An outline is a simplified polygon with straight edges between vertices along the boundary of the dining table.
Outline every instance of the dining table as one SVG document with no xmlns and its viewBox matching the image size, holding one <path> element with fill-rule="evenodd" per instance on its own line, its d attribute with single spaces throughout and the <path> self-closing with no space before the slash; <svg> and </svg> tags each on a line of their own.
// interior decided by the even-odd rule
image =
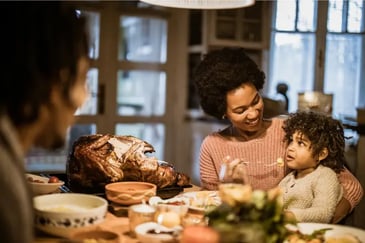
<svg viewBox="0 0 365 243">
<path fill-rule="evenodd" d="M 128 210 L 130 206 L 120 205 L 109 202 L 108 209 L 104 221 L 96 225 L 78 229 L 72 230 L 68 236 L 62 237 L 47 234 L 36 229 L 36 234 L 33 243 L 84 243 L 85 241 L 73 239 L 72 235 L 79 232 L 85 232 L 95 230 L 104 230 L 116 233 L 119 237 L 119 243 L 141 243 L 138 239 L 130 233 L 130 228 L 128 214 Z M 326 233 L 326 237 L 335 237 L 349 235 L 356 236 L 361 242 L 365 242 L 365 229 L 358 228 L 344 225 L 332 224 L 308 223 L 299 223 L 297 226 L 300 232 L 310 234 L 316 230 L 331 229 Z M 178 194 L 175 196 L 185 193 L 187 194 L 202 191 L 201 187 L 194 185 L 190 187 L 186 187 Z M 191 214 L 195 214 L 196 210 L 192 209 Z"/>
<path fill-rule="evenodd" d="M 129 222 L 128 215 L 128 206 L 118 205 L 110 203 L 104 221 L 96 225 L 89 227 L 86 229 L 78 229 L 72 232 L 69 237 L 53 236 L 40 231 L 36 229 L 35 232 L 35 238 L 33 243 L 79 243 L 83 241 L 72 240 L 72 234 L 77 232 L 88 231 L 97 229 L 98 230 L 105 230 L 114 232 L 118 234 L 120 243 L 139 243 L 138 239 L 130 234 Z M 185 188 L 181 193 L 192 192 L 201 190 L 200 186 L 194 185 L 190 187 Z"/>
</svg>

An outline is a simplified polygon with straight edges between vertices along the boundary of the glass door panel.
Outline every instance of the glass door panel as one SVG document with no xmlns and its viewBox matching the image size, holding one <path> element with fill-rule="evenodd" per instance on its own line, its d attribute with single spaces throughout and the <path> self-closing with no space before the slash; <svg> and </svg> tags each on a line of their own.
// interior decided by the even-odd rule
<svg viewBox="0 0 365 243">
<path fill-rule="evenodd" d="M 154 71 L 118 71 L 117 96 L 117 114 L 125 116 L 162 116 L 165 112 L 166 90 L 166 76 L 164 72 Z"/>
<path fill-rule="evenodd" d="M 123 16 L 120 19 L 119 47 L 118 56 L 118 60 L 124 60 L 142 62 L 155 62 L 164 63 L 166 62 L 167 36 L 167 25 L 166 20 L 157 18 L 149 17 Z"/>
<path fill-rule="evenodd" d="M 87 78 L 87 86 L 89 94 L 87 99 L 83 105 L 76 111 L 75 115 L 95 115 L 97 114 L 98 100 L 98 69 L 96 68 L 92 68 L 88 71 Z"/>
<path fill-rule="evenodd" d="M 98 59 L 99 55 L 99 51 L 100 33 L 100 13 L 91 11 L 86 11 L 82 10 L 78 12 L 80 15 L 85 17 L 87 22 L 87 26 L 89 37 L 89 57 L 92 59 Z"/>
</svg>

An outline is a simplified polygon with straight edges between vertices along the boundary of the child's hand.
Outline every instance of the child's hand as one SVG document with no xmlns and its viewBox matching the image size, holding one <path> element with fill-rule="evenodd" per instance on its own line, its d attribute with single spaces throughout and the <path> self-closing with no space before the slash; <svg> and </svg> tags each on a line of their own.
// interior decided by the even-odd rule
<svg viewBox="0 0 365 243">
<path fill-rule="evenodd" d="M 284 214 L 286 218 L 290 221 L 296 221 L 296 217 L 295 216 L 291 211 L 285 210 L 284 209 Z"/>
</svg>

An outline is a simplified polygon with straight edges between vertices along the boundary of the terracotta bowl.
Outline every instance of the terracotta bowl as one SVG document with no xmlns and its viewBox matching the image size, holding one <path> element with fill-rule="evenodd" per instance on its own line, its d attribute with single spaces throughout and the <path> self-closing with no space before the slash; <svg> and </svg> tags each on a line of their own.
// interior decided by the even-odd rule
<svg viewBox="0 0 365 243">
<path fill-rule="evenodd" d="M 138 204 L 143 201 L 148 202 L 149 198 L 156 195 L 157 186 L 151 183 L 134 181 L 126 181 L 122 182 L 109 183 L 105 187 L 105 191 L 107 199 L 115 203 L 123 205 L 129 205 Z"/>
</svg>

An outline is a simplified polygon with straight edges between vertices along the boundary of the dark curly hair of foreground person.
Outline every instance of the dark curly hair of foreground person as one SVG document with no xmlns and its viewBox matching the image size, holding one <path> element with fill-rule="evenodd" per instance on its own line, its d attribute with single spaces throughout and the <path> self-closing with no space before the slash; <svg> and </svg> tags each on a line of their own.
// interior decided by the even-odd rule
<svg viewBox="0 0 365 243">
<path fill-rule="evenodd" d="M 195 83 L 200 99 L 200 103 L 202 108 L 205 113 L 219 119 L 225 114 L 227 105 L 226 104 L 226 96 L 227 92 L 233 90 L 246 83 L 252 83 L 258 91 L 262 89 L 265 81 L 265 75 L 259 68 L 255 62 L 248 56 L 243 48 L 229 47 L 212 51 L 205 55 L 203 59 L 194 71 L 193 79 Z"/>
<path fill-rule="evenodd" d="M 302 112 L 292 113 L 289 115 L 289 119 L 285 120 L 283 128 L 286 134 L 285 133 L 284 141 L 288 143 L 292 141 L 292 137 L 295 132 L 298 132 L 307 137 L 311 143 L 312 153 L 313 157 L 318 156 L 321 150 L 326 147 L 328 150 L 328 155 L 325 159 L 321 161 L 322 165 L 332 168 L 337 172 L 341 171 L 346 163 L 346 160 L 344 155 L 345 145 L 345 141 L 344 130 L 341 122 L 324 113 L 309 111 L 300 111 Z"/>
</svg>

